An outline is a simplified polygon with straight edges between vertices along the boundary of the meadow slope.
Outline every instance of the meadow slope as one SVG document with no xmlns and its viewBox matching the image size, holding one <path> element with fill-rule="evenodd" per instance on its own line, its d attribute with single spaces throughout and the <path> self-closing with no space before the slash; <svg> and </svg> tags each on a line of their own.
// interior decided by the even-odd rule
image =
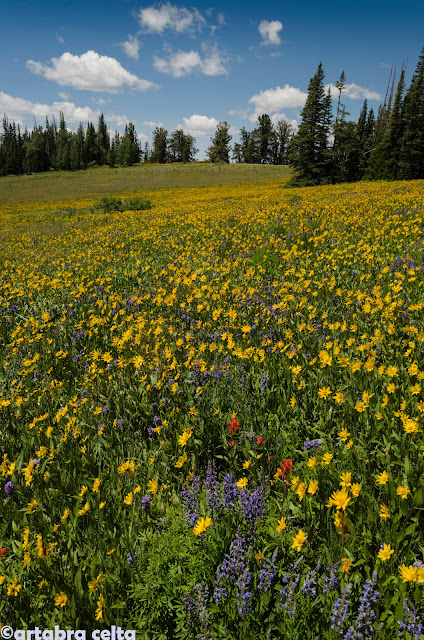
<svg viewBox="0 0 424 640">
<path fill-rule="evenodd" d="M 237 639 L 398 637 L 420 638 L 423 609 L 424 367 L 423 282 L 424 182 L 367 183 L 285 190 L 281 174 L 261 182 L 174 189 L 166 167 L 158 167 L 167 188 L 114 184 L 115 193 L 139 193 L 152 199 L 152 210 L 109 214 L 87 210 L 102 191 L 98 185 L 61 193 L 55 189 L 4 197 L 0 213 L 0 362 L 1 519 L 0 524 L 0 625 L 89 630 L 118 624 L 145 639 L 202 638 Z M 234 180 L 233 167 L 222 172 L 222 182 Z"/>
</svg>

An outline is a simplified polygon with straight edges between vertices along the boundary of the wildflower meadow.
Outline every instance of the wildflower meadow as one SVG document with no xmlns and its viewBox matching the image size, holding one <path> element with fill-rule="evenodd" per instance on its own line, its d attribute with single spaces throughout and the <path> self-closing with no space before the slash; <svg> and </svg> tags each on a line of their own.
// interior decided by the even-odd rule
<svg viewBox="0 0 424 640">
<path fill-rule="evenodd" d="M 418 639 L 423 635 L 424 541 L 423 537 L 424 425 L 424 181 L 384 182 L 288 189 L 276 178 L 260 183 L 144 191 L 135 195 L 151 208 L 120 210 L 99 206 L 95 199 L 9 204 L 0 210 L 0 627 L 83 629 L 110 628 L 111 624 L 136 630 L 139 640 L 338 639 Z"/>
</svg>

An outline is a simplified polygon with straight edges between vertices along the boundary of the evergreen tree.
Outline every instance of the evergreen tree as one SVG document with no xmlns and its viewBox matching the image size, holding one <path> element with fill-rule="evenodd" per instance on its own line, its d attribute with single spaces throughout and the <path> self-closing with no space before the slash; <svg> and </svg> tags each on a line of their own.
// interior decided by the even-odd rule
<svg viewBox="0 0 424 640">
<path fill-rule="evenodd" d="M 351 121 L 346 121 L 346 116 L 351 115 L 346 110 L 344 105 L 341 101 L 341 97 L 345 89 L 345 75 L 344 70 L 335 85 L 339 92 L 338 99 L 336 117 L 333 129 L 334 140 L 332 152 L 332 181 L 335 183 L 356 181 L 359 177 L 360 157 L 360 138 L 358 132 L 358 127 L 356 123 Z"/>
<path fill-rule="evenodd" d="M 399 177 L 400 171 L 400 149 L 403 127 L 402 114 L 402 110 L 404 86 L 404 69 L 402 69 L 395 96 L 392 109 L 388 119 L 388 126 L 382 139 L 373 150 L 370 156 L 367 168 L 364 174 L 364 180 L 382 179 L 387 180 L 393 180 Z"/>
<path fill-rule="evenodd" d="M 403 133 L 402 131 L 401 148 L 399 162 L 399 177 L 406 179 L 415 179 L 424 178 L 424 48 L 423 48 L 415 71 L 405 97 L 402 115 Z"/>
<path fill-rule="evenodd" d="M 229 126 L 227 122 L 223 121 L 218 124 L 214 135 L 211 139 L 211 145 L 206 152 L 208 157 L 211 162 L 215 162 L 222 161 L 228 163 L 231 150 L 229 144 L 232 138 L 232 137 L 229 133 Z"/>
<path fill-rule="evenodd" d="M 97 137 L 98 159 L 100 164 L 102 165 L 106 164 L 110 145 L 110 139 L 108 130 L 105 122 L 103 112 L 99 118 L 97 132 Z"/>
<path fill-rule="evenodd" d="M 49 159 L 49 167 L 56 167 L 56 161 L 57 145 L 56 141 L 57 137 L 57 126 L 54 117 L 51 124 L 46 116 L 46 124 L 44 133 L 46 154 Z"/>
<path fill-rule="evenodd" d="M 135 128 L 135 125 L 130 121 L 125 127 L 124 137 L 127 136 L 129 141 L 128 148 L 129 146 L 129 162 L 126 164 L 132 165 L 140 162 L 140 158 L 141 152 Z"/>
<path fill-rule="evenodd" d="M 80 124 L 76 133 L 73 134 L 70 139 L 70 170 L 77 170 L 85 168 L 84 161 L 84 146 L 85 138 L 83 129 L 82 124 Z"/>
<path fill-rule="evenodd" d="M 242 146 L 240 143 L 236 143 L 233 145 L 232 158 L 236 163 L 240 163 L 243 161 L 243 157 Z"/>
<path fill-rule="evenodd" d="M 168 143 L 168 151 L 169 161 L 174 162 L 192 162 L 194 159 L 194 155 L 199 151 L 195 147 L 195 138 L 189 134 L 185 134 L 182 129 L 177 129 L 172 133 Z"/>
<path fill-rule="evenodd" d="M 275 135 L 277 144 L 277 148 L 276 153 L 274 160 L 274 164 L 283 165 L 289 164 L 289 151 L 291 140 L 293 136 L 293 129 L 292 125 L 288 122 L 284 120 L 279 120 L 275 126 Z"/>
<path fill-rule="evenodd" d="M 84 145 L 84 164 L 87 166 L 92 166 L 99 163 L 99 152 L 97 144 L 97 138 L 96 131 L 92 123 L 90 121 L 87 125 L 85 138 Z"/>
<path fill-rule="evenodd" d="M 61 111 L 60 114 L 60 119 L 59 130 L 57 136 L 56 168 L 60 170 L 70 170 L 70 153 L 69 134 L 66 127 L 64 115 Z"/>
<path fill-rule="evenodd" d="M 151 157 L 151 162 L 166 163 L 167 161 L 168 134 L 168 131 L 161 127 L 156 127 L 153 133 L 153 147 Z"/>
<path fill-rule="evenodd" d="M 240 131 L 240 137 L 241 143 L 240 141 L 241 150 L 242 162 L 247 163 L 252 163 L 254 160 L 254 142 L 253 137 L 251 133 L 247 131 L 245 127 L 242 127 Z"/>
<path fill-rule="evenodd" d="M 267 114 L 263 114 L 258 117 L 257 136 L 258 140 L 259 162 L 262 164 L 269 164 L 272 160 L 272 148 L 274 141 L 274 128 L 270 116 Z"/>
<path fill-rule="evenodd" d="M 292 163 L 297 173 L 291 184 L 305 185 L 315 185 L 328 182 L 331 168 L 331 156 L 329 150 L 329 139 L 331 123 L 331 97 L 330 93 L 325 94 L 323 81 L 324 74 L 321 62 L 316 73 L 310 81 L 308 88 L 308 96 L 301 114 L 302 121 L 297 132 L 292 141 L 291 150 Z"/>
</svg>

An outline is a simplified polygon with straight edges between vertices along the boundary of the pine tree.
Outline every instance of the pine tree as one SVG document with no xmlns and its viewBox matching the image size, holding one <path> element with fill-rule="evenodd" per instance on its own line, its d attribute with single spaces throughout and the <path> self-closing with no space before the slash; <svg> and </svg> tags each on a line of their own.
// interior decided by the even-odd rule
<svg viewBox="0 0 424 640">
<path fill-rule="evenodd" d="M 401 142 L 401 148 L 399 162 L 399 177 L 406 179 L 415 179 L 424 178 L 424 48 L 423 48 L 415 71 L 410 85 L 406 93 L 402 115 L 403 132 Z"/>
<path fill-rule="evenodd" d="M 263 114 L 258 117 L 257 133 L 259 150 L 259 162 L 262 164 L 269 164 L 272 160 L 272 149 L 274 138 L 274 128 L 270 116 L 267 114 Z"/>
<path fill-rule="evenodd" d="M 404 80 L 404 69 L 402 69 L 396 92 L 390 114 L 388 114 L 388 124 L 384 135 L 381 140 L 373 150 L 370 156 L 367 168 L 364 174 L 364 180 L 370 180 L 378 179 L 389 180 L 393 180 L 398 178 L 400 173 L 400 148 L 403 130 L 403 120 L 402 116 L 403 104 Z"/>
<path fill-rule="evenodd" d="M 92 123 L 90 121 L 87 125 L 85 138 L 84 145 L 84 164 L 87 166 L 92 166 L 99 163 L 99 152 L 97 144 L 97 137 L 95 129 Z"/>
<path fill-rule="evenodd" d="M 345 75 L 344 70 L 335 85 L 339 92 L 338 99 L 336 117 L 333 129 L 334 140 L 332 152 L 332 181 L 336 183 L 349 182 L 357 180 L 359 176 L 360 158 L 360 138 L 358 132 L 357 123 L 346 120 L 346 116 L 351 115 L 346 110 L 345 106 L 341 101 L 341 97 L 345 89 Z"/>
<path fill-rule="evenodd" d="M 61 111 L 60 114 L 60 119 L 59 130 L 57 136 L 56 168 L 60 170 L 70 170 L 70 153 L 69 134 L 66 127 L 64 115 Z"/>
<path fill-rule="evenodd" d="M 229 133 L 229 127 L 228 122 L 222 121 L 218 123 L 214 136 L 211 139 L 211 145 L 207 150 L 207 156 L 211 162 L 218 162 L 220 161 L 228 163 L 231 150 L 229 144 L 232 138 L 232 137 Z"/>
<path fill-rule="evenodd" d="M 156 127 L 153 133 L 153 147 L 151 157 L 151 162 L 166 163 L 167 161 L 168 134 L 168 131 L 162 127 Z"/>
<path fill-rule="evenodd" d="M 106 164 L 107 160 L 108 153 L 110 145 L 110 139 L 108 130 L 105 122 L 103 112 L 99 118 L 97 132 L 97 146 L 99 155 L 98 159 L 100 164 L 102 165 Z"/>
<path fill-rule="evenodd" d="M 296 171 L 296 177 L 291 181 L 291 185 L 315 185 L 330 181 L 331 157 L 329 150 L 329 137 L 331 129 L 331 97 L 330 93 L 325 94 L 323 81 L 324 75 L 321 62 L 316 73 L 310 81 L 308 88 L 308 96 L 301 114 L 302 121 L 297 132 L 292 141 L 291 150 L 292 163 Z"/>
<path fill-rule="evenodd" d="M 289 151 L 291 140 L 293 136 L 293 126 L 287 121 L 283 120 L 279 120 L 275 126 L 275 133 L 278 146 L 275 164 L 284 165 L 289 164 Z"/>
</svg>

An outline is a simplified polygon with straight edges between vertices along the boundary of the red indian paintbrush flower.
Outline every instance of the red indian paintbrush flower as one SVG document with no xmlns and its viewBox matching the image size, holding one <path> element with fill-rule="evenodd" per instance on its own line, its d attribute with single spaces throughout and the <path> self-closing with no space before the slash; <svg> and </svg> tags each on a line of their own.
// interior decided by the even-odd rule
<svg viewBox="0 0 424 640">
<path fill-rule="evenodd" d="M 232 435 L 234 435 L 235 431 L 239 429 L 240 429 L 239 423 L 237 419 L 235 418 L 231 420 L 229 425 L 227 427 Z"/>
<path fill-rule="evenodd" d="M 289 459 L 285 459 L 280 465 L 282 472 L 282 479 L 286 479 L 288 475 L 292 470 L 292 461 Z"/>
</svg>

